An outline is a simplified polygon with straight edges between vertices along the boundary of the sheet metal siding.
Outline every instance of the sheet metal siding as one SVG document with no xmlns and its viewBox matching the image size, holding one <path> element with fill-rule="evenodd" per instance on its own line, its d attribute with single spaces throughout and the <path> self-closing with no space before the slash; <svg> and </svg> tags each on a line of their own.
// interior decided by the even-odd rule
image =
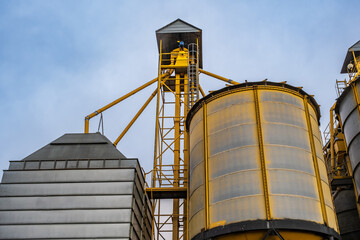
<svg viewBox="0 0 360 240">
<path fill-rule="evenodd" d="M 130 229 L 130 223 L 122 223 L 120 224 L 58 224 L 36 225 L 4 225 L 0 226 L 0 239 L 47 239 L 58 238 L 63 239 L 76 238 L 81 239 L 88 238 L 92 239 L 97 238 L 127 238 L 128 240 Z"/>
<path fill-rule="evenodd" d="M 337 215 L 338 222 L 342 240 L 360 239 L 360 220 L 356 204 L 356 197 L 353 189 L 342 189 L 335 195 L 334 200 L 335 207 Z"/>
<path fill-rule="evenodd" d="M 344 134 L 351 163 L 354 178 L 357 191 L 357 201 L 360 200 L 360 140 L 360 111 L 359 106 L 360 86 L 360 80 L 356 80 L 346 89 L 340 97 L 337 103 L 336 111 L 340 116 L 343 127 Z"/>
<path fill-rule="evenodd" d="M 190 151 L 190 200 L 189 223 L 190 239 L 200 233 L 204 227 L 204 187 L 205 183 L 204 172 L 208 171 L 209 177 L 209 215 L 210 219 L 209 230 L 214 226 L 256 220 L 267 220 L 266 206 L 266 192 L 263 186 L 268 186 L 268 194 L 271 216 L 269 220 L 284 219 L 292 219 L 316 222 L 321 226 L 326 222 L 325 215 L 331 228 L 337 231 L 337 224 L 321 147 L 321 138 L 318 126 L 318 109 L 304 101 L 304 95 L 286 88 L 279 88 L 271 86 L 260 86 L 256 88 L 251 87 L 243 88 L 235 87 L 228 92 L 220 91 L 218 95 L 203 101 L 207 108 L 206 121 L 202 115 L 202 105 L 194 106 L 197 110 L 190 110 L 191 117 L 189 121 Z M 204 153 L 203 149 L 206 133 L 207 139 L 209 168 L 204 171 Z M 264 151 L 264 167 L 261 161 L 260 151 Z M 324 195 L 324 207 L 321 206 L 320 193 Z M 204 122 L 207 122 L 207 132 L 204 132 Z M 257 119 L 256 111 L 259 111 L 260 119 Z M 315 146 L 311 148 L 311 138 Z M 314 171 L 317 165 L 320 172 Z M 266 175 L 266 181 L 264 181 L 264 168 Z M 308 106 L 308 113 L 305 107 L 305 102 Z M 259 144 L 260 135 L 263 143 Z M 258 124 L 262 127 L 260 132 Z M 258 91 L 258 96 L 253 92 Z"/>
<path fill-rule="evenodd" d="M 0 196 L 52 196 L 71 195 L 75 196 L 80 195 L 118 195 L 133 194 L 133 182 L 97 182 L 95 183 L 54 183 L 24 184 L 0 184 Z"/>
<path fill-rule="evenodd" d="M 0 210 L 40 210 L 63 209 L 116 209 L 131 208 L 133 196 L 129 195 L 119 195 L 97 196 L 91 196 L 87 195 L 85 196 L 49 196 L 45 197 L 41 196 L 37 197 L 6 197 L 0 198 Z"/>
<path fill-rule="evenodd" d="M 21 211 L 20 210 L 14 211 L 0 211 L 0 225 L 21 224 L 45 224 L 74 223 L 129 223 L 131 216 L 131 208 L 127 209 L 96 209 L 92 210 L 88 209 L 78 210 L 71 209 L 63 210 L 37 210 L 33 211 L 29 210 Z"/>
<path fill-rule="evenodd" d="M 69 183 L 74 182 L 102 182 L 125 181 L 133 181 L 135 172 L 134 169 L 108 169 L 104 170 L 92 170 L 90 175 L 88 170 L 55 170 L 33 171 L 8 171 L 4 172 L 4 179 L 1 183 L 54 183 L 65 182 Z"/>
<path fill-rule="evenodd" d="M 45 165 L 51 169 L 42 170 L 43 162 L 35 160 L 31 161 L 11 161 L 10 170 L 5 171 L 0 189 L 0 239 L 95 239 L 107 238 L 114 239 L 140 239 L 142 231 L 146 239 L 150 239 L 152 216 L 150 210 L 150 202 L 144 198 L 144 180 L 136 159 L 128 160 L 111 159 L 107 160 L 96 160 L 89 160 L 64 161 L 66 164 L 60 169 L 56 169 L 58 161 L 46 161 Z M 98 168 L 91 169 L 92 164 Z M 110 168 L 99 169 L 106 166 Z M 146 207 L 142 206 L 145 201 Z M 82 161 L 87 163 L 81 165 Z"/>
<path fill-rule="evenodd" d="M 135 231 L 131 231 L 131 236 L 137 239 L 141 239 L 141 232 L 146 239 L 151 239 L 151 230 L 152 216 L 150 211 L 151 205 L 144 191 L 141 183 L 143 179 L 143 177 L 139 175 L 136 175 L 133 193 L 133 198 L 134 200 L 132 206 L 133 211 L 132 220 L 132 225 Z"/>
</svg>

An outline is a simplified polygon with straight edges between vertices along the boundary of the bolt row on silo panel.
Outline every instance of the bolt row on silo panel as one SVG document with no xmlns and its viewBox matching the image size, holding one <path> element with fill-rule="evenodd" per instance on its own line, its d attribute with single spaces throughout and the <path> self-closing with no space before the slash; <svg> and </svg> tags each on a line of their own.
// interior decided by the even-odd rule
<svg viewBox="0 0 360 240">
<path fill-rule="evenodd" d="M 190 140 L 190 182 L 189 225 L 190 239 L 205 239 L 211 237 L 218 239 L 225 239 L 233 234 L 240 239 L 244 236 L 254 239 L 274 228 L 279 230 L 283 237 L 295 236 L 310 239 L 321 239 L 325 236 L 338 238 L 338 229 L 323 156 L 318 122 L 320 114 L 315 100 L 303 91 L 285 84 L 266 82 L 242 84 L 225 88 L 212 93 L 197 103 L 190 111 L 187 118 Z"/>
</svg>

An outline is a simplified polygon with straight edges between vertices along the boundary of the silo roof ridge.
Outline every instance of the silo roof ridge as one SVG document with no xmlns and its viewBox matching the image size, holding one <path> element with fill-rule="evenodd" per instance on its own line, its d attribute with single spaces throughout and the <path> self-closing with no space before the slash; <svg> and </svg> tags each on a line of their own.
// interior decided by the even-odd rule
<svg viewBox="0 0 360 240">
<path fill-rule="evenodd" d="M 201 29 L 194 26 L 195 25 L 190 24 L 179 18 L 155 31 L 157 32 L 155 33 L 167 33 L 180 32 L 178 31 L 185 32 L 199 32 L 203 31 Z M 174 28 L 171 28 L 171 26 L 174 26 Z"/>
<path fill-rule="evenodd" d="M 114 146 L 110 140 L 103 135 L 99 133 L 73 133 L 69 134 L 65 134 L 31 154 L 23 159 L 24 161 L 31 160 L 51 160 L 74 159 L 125 159 L 126 157 Z"/>
</svg>

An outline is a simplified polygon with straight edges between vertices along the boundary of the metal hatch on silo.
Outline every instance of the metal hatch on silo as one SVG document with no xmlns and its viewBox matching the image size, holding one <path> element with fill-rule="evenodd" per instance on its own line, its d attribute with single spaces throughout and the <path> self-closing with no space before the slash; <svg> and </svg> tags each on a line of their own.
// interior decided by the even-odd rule
<svg viewBox="0 0 360 240">
<path fill-rule="evenodd" d="M 211 239 L 221 240 L 228 239 L 267 239 L 267 237 L 276 235 L 282 239 L 340 239 L 322 151 L 321 137 L 318 126 L 320 115 L 319 108 L 313 97 L 298 88 L 282 83 L 264 82 L 246 83 L 228 87 L 214 92 L 197 102 L 187 115 L 187 127 L 190 138 L 190 156 L 189 223 L 190 239 L 196 240 Z"/>
<path fill-rule="evenodd" d="M 92 134 L 66 134 L 20 161 L 11 161 L 9 169 L 4 171 L 0 189 L 0 239 L 122 239 L 150 239 L 152 217 L 149 203 L 144 192 L 144 179 L 137 159 L 129 159 L 119 152 L 107 138 L 97 132 Z"/>
</svg>

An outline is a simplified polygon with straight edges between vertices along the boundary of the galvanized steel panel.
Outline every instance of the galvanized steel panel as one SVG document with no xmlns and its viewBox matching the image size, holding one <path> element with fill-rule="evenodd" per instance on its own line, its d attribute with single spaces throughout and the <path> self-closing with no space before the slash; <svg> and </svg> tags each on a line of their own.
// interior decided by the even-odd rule
<svg viewBox="0 0 360 240">
<path fill-rule="evenodd" d="M 226 220 L 226 224 L 243 221 L 262 219 L 266 219 L 265 201 L 263 195 L 259 194 L 260 195 L 250 195 L 243 197 L 230 198 L 224 201 L 218 202 L 210 206 L 211 215 L 210 216 L 210 222 L 213 223 Z"/>
<path fill-rule="evenodd" d="M 321 210 L 321 206 L 320 201 L 312 198 L 308 198 L 299 196 L 289 195 L 279 195 L 273 194 L 271 196 L 270 203 L 272 211 L 274 218 L 283 219 L 299 219 L 317 222 L 323 222 Z"/>
<path fill-rule="evenodd" d="M 51 142 L 50 144 L 55 145 L 64 145 L 83 144 L 106 144 L 110 141 L 107 138 L 102 135 L 98 133 L 90 133 L 86 134 L 80 133 L 73 133 L 71 134 L 66 134 Z"/>
<path fill-rule="evenodd" d="M 33 197 L 2 197 L 0 200 L 0 210 L 35 210 L 58 209 L 93 209 L 95 208 L 100 209 L 104 209 L 111 208 L 109 209 L 122 208 L 131 208 L 133 199 L 132 195 L 119 195 L 115 196 L 55 196 Z"/>
<path fill-rule="evenodd" d="M 119 194 L 133 194 L 133 182 L 112 182 L 108 183 L 104 182 L 105 183 L 65 183 L 43 184 L 0 184 L 0 196 L 32 196 L 43 195 L 47 196 L 58 195 L 97 195 L 110 194 L 114 195 Z"/>
<path fill-rule="evenodd" d="M 135 169 L 112 169 L 90 170 L 86 169 L 84 170 L 52 170 L 30 171 L 5 171 L 2 183 L 42 183 L 71 182 L 92 182 L 115 181 L 133 181 L 135 177 Z"/>
<path fill-rule="evenodd" d="M 22 170 L 24 167 L 24 162 L 22 161 L 10 161 L 9 170 Z"/>
<path fill-rule="evenodd" d="M 6 225 L 15 224 L 37 224 L 68 223 L 131 223 L 131 209 L 106 209 L 108 210 L 100 209 L 87 209 L 85 210 L 56 210 L 28 211 L 30 210 L 22 211 L 0 211 L 0 224 Z"/>
<path fill-rule="evenodd" d="M 60 224 L 38 225 L 0 225 L 0 239 L 44 239 L 59 238 L 63 239 L 72 238 L 116 238 L 129 237 L 130 229 L 130 224 L 126 223 L 119 224 Z"/>
<path fill-rule="evenodd" d="M 202 231 L 203 228 L 204 230 L 205 223 L 204 221 L 205 217 L 204 213 L 204 209 L 202 209 L 190 218 L 189 223 L 189 235 L 191 240 L 196 234 L 197 234 Z"/>
</svg>

